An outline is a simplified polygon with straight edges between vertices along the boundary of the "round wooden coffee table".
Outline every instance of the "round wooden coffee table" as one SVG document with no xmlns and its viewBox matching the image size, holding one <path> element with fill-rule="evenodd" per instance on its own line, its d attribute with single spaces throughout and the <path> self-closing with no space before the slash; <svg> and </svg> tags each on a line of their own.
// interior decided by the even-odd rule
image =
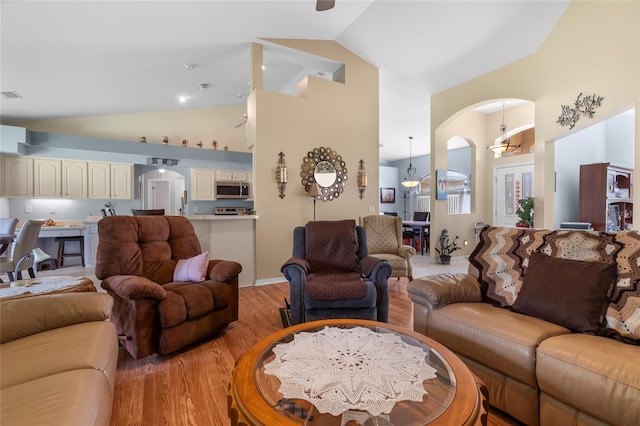
<svg viewBox="0 0 640 426">
<path fill-rule="evenodd" d="M 284 329 L 266 337 L 239 358 L 233 371 L 228 393 L 228 409 L 232 425 L 298 425 L 303 424 L 340 426 L 346 424 L 341 415 L 335 416 L 328 413 L 321 413 L 306 400 L 285 399 L 279 391 L 280 381 L 277 377 L 265 373 L 265 365 L 276 359 L 273 350 L 278 344 L 293 342 L 295 334 L 302 332 L 315 333 L 327 327 L 348 328 L 363 327 L 377 333 L 394 333 L 406 344 L 420 348 L 424 351 L 426 364 L 436 369 L 436 378 L 424 380 L 423 385 L 427 393 L 421 402 L 405 401 L 397 402 L 389 414 L 371 419 L 361 424 L 371 425 L 380 424 L 409 426 L 414 425 L 486 425 L 487 418 L 486 414 L 487 400 L 476 378 L 466 366 L 454 353 L 432 339 L 418 333 L 388 324 L 371 321 L 350 319 L 337 319 L 305 323 Z M 387 420 L 387 423 L 376 423 L 377 419 Z"/>
<path fill-rule="evenodd" d="M 97 291 L 91 279 L 83 277 L 55 276 L 21 280 L 17 281 L 21 284 L 20 289 L 23 293 L 17 294 L 11 292 L 11 283 L 0 283 L 0 300 L 4 301 L 14 299 L 37 296 L 47 294 L 77 292 L 95 292 Z"/>
</svg>

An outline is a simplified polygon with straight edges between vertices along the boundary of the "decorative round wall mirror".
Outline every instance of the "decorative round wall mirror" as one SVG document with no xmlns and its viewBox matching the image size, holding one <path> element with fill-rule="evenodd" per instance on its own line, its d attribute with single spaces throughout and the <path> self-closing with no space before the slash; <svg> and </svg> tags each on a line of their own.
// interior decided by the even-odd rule
<svg viewBox="0 0 640 426">
<path fill-rule="evenodd" d="M 329 147 L 320 147 L 308 152 L 302 162 L 300 175 L 302 184 L 307 192 L 311 190 L 314 183 L 318 185 L 316 199 L 324 201 L 330 201 L 338 197 L 346 185 L 347 175 L 347 169 L 345 163 L 340 155 Z"/>
</svg>

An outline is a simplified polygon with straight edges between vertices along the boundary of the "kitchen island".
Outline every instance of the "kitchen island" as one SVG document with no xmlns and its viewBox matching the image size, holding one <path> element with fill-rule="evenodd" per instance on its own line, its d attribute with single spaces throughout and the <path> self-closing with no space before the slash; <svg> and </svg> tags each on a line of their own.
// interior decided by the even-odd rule
<svg viewBox="0 0 640 426">
<path fill-rule="evenodd" d="M 243 269 L 239 276 L 239 286 L 254 286 L 256 281 L 255 228 L 255 221 L 259 219 L 257 215 L 188 215 L 187 217 L 193 225 L 201 245 L 202 251 L 208 251 L 210 259 L 219 259 L 236 261 L 241 264 Z"/>
</svg>

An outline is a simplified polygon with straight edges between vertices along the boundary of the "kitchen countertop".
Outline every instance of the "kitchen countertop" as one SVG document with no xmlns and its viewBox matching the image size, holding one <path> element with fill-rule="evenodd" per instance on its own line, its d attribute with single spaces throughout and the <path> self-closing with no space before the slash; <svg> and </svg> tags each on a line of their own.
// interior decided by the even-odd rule
<svg viewBox="0 0 640 426">
<path fill-rule="evenodd" d="M 186 215 L 187 219 L 192 220 L 254 220 L 258 219 L 259 215 L 225 215 L 203 214 L 198 214 L 196 215 Z"/>
</svg>

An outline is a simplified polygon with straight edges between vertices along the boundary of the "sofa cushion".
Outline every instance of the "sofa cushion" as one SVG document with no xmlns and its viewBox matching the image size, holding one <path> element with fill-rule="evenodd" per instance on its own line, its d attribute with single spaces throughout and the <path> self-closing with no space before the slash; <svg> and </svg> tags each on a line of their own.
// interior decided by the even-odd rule
<svg viewBox="0 0 640 426">
<path fill-rule="evenodd" d="M 582 334 L 571 334 L 549 338 L 541 343 L 537 351 L 537 373 L 540 390 L 569 405 L 611 424 L 637 424 L 640 417 L 640 348 L 610 339 Z"/>
<path fill-rule="evenodd" d="M 110 383 L 115 383 L 115 373 L 117 361 L 118 343 L 116 332 L 112 323 L 107 321 L 96 321 L 76 324 L 39 333 L 6 343 L 0 346 L 0 356 L 2 360 L 0 364 L 0 388 L 3 389 L 36 379 L 70 370 L 83 369 L 92 369 L 102 372 Z M 46 362 L 41 361 L 46 357 Z"/>
<path fill-rule="evenodd" d="M 205 280 L 209 262 L 209 254 L 207 250 L 205 252 L 187 259 L 182 259 L 178 260 L 173 275 L 173 281 L 180 282 L 201 282 Z"/>
<path fill-rule="evenodd" d="M 508 376 L 535 387 L 537 384 L 535 375 L 536 349 L 542 341 L 552 336 L 571 333 L 567 328 L 532 317 L 514 312 L 485 303 L 455 303 L 430 312 L 427 335 L 457 353 L 481 363 Z"/>
<path fill-rule="evenodd" d="M 188 283 L 180 282 L 166 284 L 162 287 L 167 291 L 167 297 L 158 304 L 158 311 L 160 315 L 160 321 L 163 328 L 172 327 L 182 322 L 199 318 L 215 310 L 224 309 L 230 305 L 232 296 L 230 286 L 226 284 L 208 280 L 201 283 Z"/>
<path fill-rule="evenodd" d="M 88 368 L 74 369 L 43 377 L 0 390 L 0 421 L 3 426 L 46 425 L 80 425 L 109 426 L 113 399 L 109 382 L 100 371 Z"/>
<path fill-rule="evenodd" d="M 366 285 L 361 277 L 359 273 L 343 273 L 339 274 L 321 273 L 312 273 L 307 276 L 306 284 L 304 288 L 305 294 L 305 298 L 309 298 L 319 300 L 332 300 L 359 299 L 365 296 L 367 291 Z"/>
<path fill-rule="evenodd" d="M 578 332 L 596 332 L 602 325 L 611 290 L 616 280 L 616 265 L 600 262 L 592 262 L 555 258 L 539 253 L 532 253 L 524 280 L 516 301 L 512 306 L 515 311 L 558 324 Z"/>
</svg>

